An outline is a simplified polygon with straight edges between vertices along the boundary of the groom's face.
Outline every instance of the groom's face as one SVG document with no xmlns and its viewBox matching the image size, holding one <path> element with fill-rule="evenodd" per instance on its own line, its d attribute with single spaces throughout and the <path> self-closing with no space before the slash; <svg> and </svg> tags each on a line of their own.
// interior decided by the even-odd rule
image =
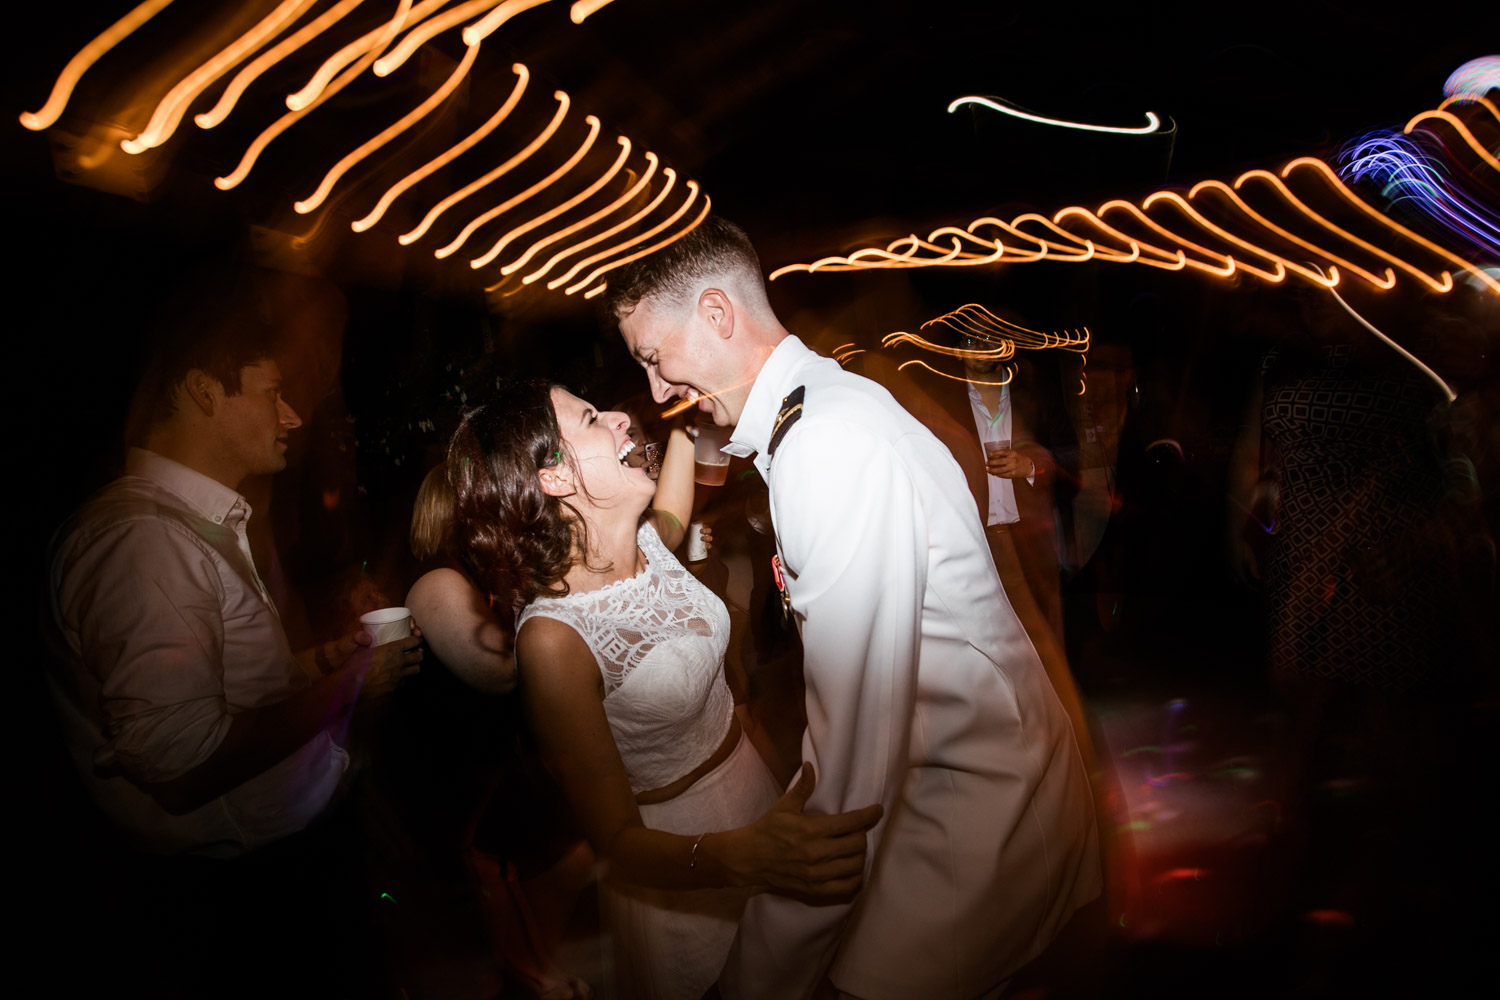
<svg viewBox="0 0 1500 1000">
<path fill-rule="evenodd" d="M 694 402 L 700 411 L 711 415 L 718 426 L 733 426 L 738 419 L 744 396 L 738 379 L 732 376 L 731 344 L 718 334 L 722 326 L 702 308 L 692 307 L 672 309 L 650 297 L 639 302 L 634 310 L 618 323 L 628 349 L 645 370 L 654 400 L 662 404 L 678 399 Z"/>
</svg>

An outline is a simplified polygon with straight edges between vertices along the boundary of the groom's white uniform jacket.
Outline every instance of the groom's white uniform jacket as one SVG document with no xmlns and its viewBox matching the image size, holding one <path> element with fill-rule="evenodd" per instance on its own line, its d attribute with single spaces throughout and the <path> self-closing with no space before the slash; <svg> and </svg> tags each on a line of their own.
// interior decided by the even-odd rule
<svg viewBox="0 0 1500 1000">
<path fill-rule="evenodd" d="M 791 604 L 804 644 L 808 726 L 802 746 L 818 777 L 808 812 L 833 813 L 882 802 L 886 816 L 870 834 L 865 886 L 851 905 L 815 907 L 771 894 L 751 899 L 720 984 L 729 1000 L 792 1000 L 809 995 L 825 972 L 839 989 L 868 1000 L 968 1000 L 1004 979 L 1041 951 L 1076 909 L 1101 891 L 1091 792 L 1071 728 L 1030 641 L 1003 593 L 962 471 L 945 447 L 883 389 L 788 337 L 775 349 L 757 378 L 727 452 L 750 455 L 769 486 L 772 515 Z M 782 401 L 803 386 L 801 411 Z"/>
</svg>

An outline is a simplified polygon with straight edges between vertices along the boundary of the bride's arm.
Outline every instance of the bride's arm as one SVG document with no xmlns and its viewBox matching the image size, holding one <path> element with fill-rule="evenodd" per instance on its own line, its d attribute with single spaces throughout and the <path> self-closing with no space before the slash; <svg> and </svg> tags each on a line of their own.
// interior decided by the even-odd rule
<svg viewBox="0 0 1500 1000">
<path fill-rule="evenodd" d="M 610 863 L 613 874 L 621 880 L 666 890 L 738 886 L 830 898 L 846 898 L 860 886 L 865 862 L 865 831 L 879 819 L 879 806 L 832 816 L 802 815 L 801 808 L 814 787 L 810 768 L 776 806 L 750 826 L 723 832 L 681 835 L 645 828 L 603 709 L 603 687 L 597 663 L 583 639 L 571 627 L 549 619 L 535 617 L 523 626 L 516 642 L 522 690 L 539 745 L 555 771 L 596 854 Z"/>
<path fill-rule="evenodd" d="M 674 426 L 669 435 L 650 515 L 658 535 L 669 550 L 675 550 L 681 542 L 691 517 L 694 497 L 694 442 L 681 427 Z"/>
</svg>

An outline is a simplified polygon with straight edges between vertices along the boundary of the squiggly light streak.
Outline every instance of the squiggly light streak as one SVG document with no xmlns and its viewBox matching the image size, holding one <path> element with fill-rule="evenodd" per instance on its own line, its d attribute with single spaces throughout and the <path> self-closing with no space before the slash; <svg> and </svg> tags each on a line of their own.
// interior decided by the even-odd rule
<svg viewBox="0 0 1500 1000">
<path fill-rule="evenodd" d="M 35 112 L 23 112 L 20 116 L 20 123 L 29 130 L 38 131 L 48 128 L 60 117 L 79 79 L 95 62 L 157 13 L 170 4 L 173 0 L 146 0 L 93 39 L 69 60 L 57 78 L 46 102 Z"/>
<path fill-rule="evenodd" d="M 1444 85 L 1444 93 L 1449 96 L 1462 98 L 1481 97 L 1489 90 L 1500 88 L 1500 56 L 1492 55 L 1477 58 L 1464 63 L 1449 76 Z"/>
<path fill-rule="evenodd" d="M 1448 384 L 1423 362 L 1383 332 L 1374 326 L 1362 315 L 1350 306 L 1334 289 L 1330 289 L 1333 296 L 1342 308 L 1354 319 L 1378 338 L 1396 351 L 1425 374 L 1441 388 L 1450 404 L 1456 400 L 1456 394 Z"/>
<path fill-rule="evenodd" d="M 548 187 L 570 171 L 588 152 L 597 138 L 602 124 L 596 116 L 590 115 L 584 119 L 590 129 L 583 142 L 567 161 L 544 178 L 522 192 L 481 214 L 469 222 L 454 240 L 433 254 L 440 259 L 452 254 L 481 226 Z"/>
<path fill-rule="evenodd" d="M 570 9 L 570 20 L 575 24 L 582 24 L 586 18 L 598 10 L 608 5 L 613 0 L 575 0 Z"/>
<path fill-rule="evenodd" d="M 344 0 L 248 64 L 233 78 L 216 104 L 210 111 L 196 115 L 194 121 L 200 128 L 209 129 L 221 123 L 230 113 L 247 88 L 270 68 L 326 30 L 363 2 L 363 0 Z"/>
<path fill-rule="evenodd" d="M 459 190 L 447 196 L 431 209 L 414 229 L 397 237 L 401 245 L 408 245 L 420 238 L 429 230 L 439 216 L 453 205 L 507 173 L 516 166 L 528 159 L 549 140 L 562 124 L 570 106 L 570 99 L 566 93 L 559 90 L 552 95 L 558 102 L 558 107 L 551 121 L 529 144 L 505 162 Z"/>
<path fill-rule="evenodd" d="M 588 187 L 569 199 L 505 234 L 487 253 L 471 262 L 471 267 L 478 268 L 492 261 L 516 238 L 555 218 L 589 198 L 617 175 L 629 157 L 632 145 L 627 137 L 621 136 L 617 139 L 621 149 L 614 163 Z M 502 274 L 512 273 L 527 261 L 532 250 L 527 255 L 501 269 Z"/>
<path fill-rule="evenodd" d="M 426 0 L 412 8 L 409 0 L 401 0 L 396 13 L 391 20 L 346 45 L 323 63 L 301 90 L 287 96 L 285 103 L 290 110 L 296 111 L 308 108 L 319 102 L 324 89 L 344 67 L 356 62 L 361 65 L 361 71 L 371 64 L 362 58 L 373 51 L 377 61 L 383 50 L 402 29 L 420 23 L 448 0 Z"/>
<path fill-rule="evenodd" d="M 992 217 L 973 220 L 965 231 L 951 226 L 934 231 L 926 242 L 913 235 L 896 240 L 883 249 L 872 247 L 775 269 L 769 276 L 772 281 L 794 271 L 846 271 L 876 268 L 963 266 L 1000 261 L 1021 263 L 1038 260 L 1135 262 L 1175 270 L 1187 267 L 1224 278 L 1239 270 L 1273 282 L 1283 281 L 1289 271 L 1321 287 L 1332 288 L 1344 273 L 1332 266 L 1326 275 L 1213 223 L 1188 201 L 1208 188 L 1227 196 L 1241 217 L 1325 258 L 1380 289 L 1393 287 L 1397 271 L 1385 267 L 1383 275 L 1355 263 L 1333 249 L 1300 236 L 1275 223 L 1234 195 L 1249 179 L 1269 181 L 1285 204 L 1330 235 L 1375 255 L 1442 293 L 1453 289 L 1452 273 L 1444 270 L 1435 279 L 1413 263 L 1379 247 L 1328 220 L 1299 200 L 1281 180 L 1309 166 L 1317 170 L 1339 198 L 1394 234 L 1423 248 L 1497 293 L 1500 283 L 1476 266 L 1381 214 L 1350 191 L 1324 162 L 1306 156 L 1284 165 L 1280 178 L 1263 170 L 1245 172 L 1231 186 L 1210 180 L 1195 186 L 1186 198 L 1173 191 L 1158 191 L 1145 198 L 1140 207 L 1121 200 L 1108 201 L 1094 213 L 1075 205 L 1057 212 L 1051 221 L 1029 212 L 1008 223 Z M 1224 254 L 1190 240 L 1147 215 L 1145 211 L 1162 202 L 1174 207 L 1199 229 L 1232 245 L 1240 257 Z M 1142 243 L 1133 236 L 1105 223 L 1102 216 L 1110 210 L 1127 210 L 1135 220 L 1169 241 L 1170 249 Z M 1129 252 L 1099 245 L 1060 225 L 1071 219 L 1082 219 L 1129 247 Z M 972 235 L 980 226 L 994 226 L 1035 245 L 1035 250 L 1020 251 Z M 1019 222 L 1038 222 L 1075 245 L 1069 246 L 1019 229 Z M 961 241 L 968 239 L 993 251 L 983 254 L 964 252 Z M 1245 262 L 1244 254 L 1266 259 L 1269 269 Z M 1446 120 L 1452 116 L 1430 112 L 1417 117 L 1414 122 L 1436 117 Z M 1209 258 L 1208 262 L 1187 257 L 1183 247 Z M 952 237 L 950 248 L 936 245 L 940 237 Z"/>
<path fill-rule="evenodd" d="M 643 208 L 609 229 L 571 246 L 556 254 L 540 269 L 522 278 L 523 284 L 529 284 L 539 279 L 553 266 L 563 259 L 619 233 L 654 211 L 668 195 L 675 183 L 677 175 L 675 170 L 669 167 L 663 170 L 664 185 L 660 192 Z M 637 186 L 603 212 L 607 215 L 633 197 L 641 185 L 649 180 L 649 172 Z M 558 283 L 565 282 L 590 262 L 582 260 L 560 278 Z M 647 154 L 652 160 L 652 167 L 656 166 L 654 154 Z M 497 285 L 485 289 L 492 292 Z M 549 284 L 548 288 L 555 288 L 556 284 Z"/>
<path fill-rule="evenodd" d="M 314 0 L 284 0 L 275 9 L 252 28 L 200 66 L 172 88 L 158 104 L 146 128 L 133 138 L 121 142 L 121 147 L 126 153 L 137 154 L 160 145 L 172 136 L 191 103 L 210 85 L 247 55 L 257 49 L 309 6 Z"/>
<path fill-rule="evenodd" d="M 614 201 L 584 219 L 578 221 L 536 242 L 514 262 L 502 268 L 500 273 L 507 275 L 517 270 L 543 248 L 585 228 L 608 215 L 633 198 L 649 183 L 659 162 L 655 154 L 649 151 L 645 155 L 648 162 L 646 170 Z M 523 284 L 529 284 L 546 271 L 561 255 L 553 257 L 542 269 L 523 278 Z"/>
<path fill-rule="evenodd" d="M 918 366 L 932 373 L 955 381 L 968 382 L 977 385 L 1000 386 L 1008 385 L 1014 379 L 1014 371 L 1005 368 L 1005 378 L 1000 381 L 993 381 L 974 379 L 964 376 L 956 376 L 934 368 L 921 359 L 911 359 L 897 366 L 897 370 L 902 371 L 911 366 Z"/>
<path fill-rule="evenodd" d="M 228 190 L 243 182 L 266 147 L 294 124 L 340 91 L 368 68 L 400 29 L 404 14 L 410 10 L 411 0 L 401 0 L 397 15 L 378 30 L 378 36 L 357 62 L 350 66 L 323 89 L 313 101 L 294 111 L 289 112 L 262 132 L 247 148 L 238 166 L 230 174 L 214 179 L 215 186 L 222 190 Z"/>
<path fill-rule="evenodd" d="M 711 200 L 705 194 L 703 207 L 694 221 L 682 230 L 637 252 L 598 267 L 584 279 L 565 289 L 565 293 L 570 295 L 593 280 L 612 270 L 641 258 L 681 238 L 701 224 L 711 208 Z M 644 233 L 621 245 L 590 259 L 595 260 L 646 239 L 671 226 L 686 210 L 698 194 L 698 184 L 694 181 L 688 181 L 689 197 L 678 210 L 663 222 Z"/>
<path fill-rule="evenodd" d="M 1355 273 L 1371 284 L 1382 289 L 1394 288 L 1396 280 L 1394 272 L 1387 267 L 1383 278 L 1362 267 L 1307 240 L 1276 224 L 1257 212 L 1242 199 L 1235 189 L 1217 180 L 1202 181 L 1190 190 L 1190 199 L 1202 189 L 1212 189 L 1227 197 L 1239 211 L 1272 232 L 1297 245 L 1314 252 Z"/>
<path fill-rule="evenodd" d="M 1406 201 L 1430 221 L 1471 244 L 1477 245 L 1493 258 L 1500 256 L 1500 216 L 1469 196 L 1448 177 L 1445 166 L 1427 153 L 1415 140 L 1402 133 L 1380 132 L 1368 136 L 1349 147 L 1340 158 L 1344 163 L 1341 172 L 1350 180 L 1368 178 L 1382 185 L 1382 193 L 1393 206 Z"/>
<path fill-rule="evenodd" d="M 364 217 L 351 223 L 351 228 L 356 232 L 363 232 L 377 223 L 400 195 L 471 148 L 489 134 L 508 117 L 522 96 L 529 80 L 529 70 L 522 63 L 516 63 L 511 67 L 518 77 L 515 87 L 507 99 L 491 118 L 464 139 L 417 170 L 412 172 L 385 192 L 370 213 Z"/>
<path fill-rule="evenodd" d="M 1148 124 L 1142 127 L 1110 127 L 1063 121 L 1039 116 L 997 103 L 990 99 L 977 96 L 965 96 L 952 101 L 947 109 L 950 114 L 965 104 L 976 104 L 1021 119 L 1037 123 L 1074 129 L 1107 133 L 1145 135 L 1160 131 L 1161 120 L 1151 111 L 1145 113 Z"/>
<path fill-rule="evenodd" d="M 1443 110 L 1429 110 L 1418 114 L 1411 119 L 1403 130 L 1408 135 L 1419 122 L 1430 119 L 1438 119 L 1446 122 L 1457 131 L 1471 149 L 1493 169 L 1500 170 L 1500 161 L 1481 144 L 1464 123 L 1450 112 Z"/>
<path fill-rule="evenodd" d="M 1391 230 L 1424 247 L 1460 269 L 1471 273 L 1495 292 L 1500 294 L 1500 285 L 1481 270 L 1475 267 L 1444 248 L 1388 218 L 1361 200 L 1341 182 L 1334 171 L 1324 162 L 1311 157 L 1302 157 L 1289 162 L 1281 171 L 1281 177 L 1285 180 L 1297 167 L 1310 167 L 1320 174 L 1347 202 Z M 1436 290 L 1446 292 L 1452 289 L 1452 274 L 1445 270 L 1442 274 L 1443 285 Z"/>
<path fill-rule="evenodd" d="M 385 77 L 405 63 L 418 48 L 437 34 L 495 6 L 501 0 L 471 0 L 457 8 L 414 28 L 386 54 L 376 61 L 373 72 L 377 77 Z M 439 0 L 437 7 L 445 4 L 449 0 Z"/>
<path fill-rule="evenodd" d="M 1014 357 L 1015 345 L 1007 340 L 999 340 L 994 348 L 979 350 L 952 347 L 930 341 L 919 335 L 901 331 L 885 335 L 882 339 L 882 347 L 890 348 L 906 343 L 928 351 L 962 359 L 990 361 L 1001 361 Z"/>
<path fill-rule="evenodd" d="M 350 169 L 418 122 L 447 99 L 470 70 L 480 49 L 480 45 L 476 43 L 466 48 L 463 58 L 445 82 L 414 109 L 372 138 L 339 160 L 326 174 L 313 194 L 307 198 L 294 204 L 295 210 L 300 214 L 309 213 L 323 203 L 339 179 Z"/>
<path fill-rule="evenodd" d="M 462 39 L 466 45 L 473 45 L 487 37 L 504 23 L 515 15 L 549 1 L 550 0 L 507 0 L 492 11 L 477 23 L 464 29 Z"/>
<path fill-rule="evenodd" d="M 1444 292 L 1452 289 L 1451 275 L 1444 271 L 1442 280 L 1435 279 L 1410 263 L 1338 226 L 1310 208 L 1294 195 L 1281 178 L 1265 170 L 1251 170 L 1235 181 L 1238 188 L 1249 180 L 1260 180 L 1273 186 L 1282 198 L 1307 217 L 1339 237 L 1399 267 L 1426 284 L 1435 291 Z"/>
<path fill-rule="evenodd" d="M 1086 327 L 1079 331 L 1048 332 L 1033 330 L 1000 317 L 979 303 L 968 303 L 948 313 L 928 321 L 922 325 L 922 329 L 940 323 L 960 329 L 970 329 L 992 342 L 1004 342 L 1023 349 L 1062 349 L 1084 354 L 1089 348 L 1092 336 Z"/>
</svg>

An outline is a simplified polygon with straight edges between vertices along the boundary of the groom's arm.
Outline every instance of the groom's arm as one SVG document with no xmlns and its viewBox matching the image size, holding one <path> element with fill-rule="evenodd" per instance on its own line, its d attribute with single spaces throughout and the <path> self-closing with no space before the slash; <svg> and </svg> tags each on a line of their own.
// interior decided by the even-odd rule
<svg viewBox="0 0 1500 1000">
<path fill-rule="evenodd" d="M 817 768 L 818 784 L 806 811 L 833 813 L 880 802 L 890 818 L 905 774 L 914 697 L 926 566 L 926 525 L 909 472 L 889 445 L 855 422 L 805 420 L 780 444 L 772 473 L 773 516 L 787 569 L 796 576 L 790 590 L 803 637 L 808 724 L 803 753 Z M 790 1000 L 810 996 L 829 969 L 852 904 L 810 906 L 786 897 L 763 895 L 750 900 L 720 984 L 728 1000 Z M 885 820 L 869 831 L 866 880 L 877 865 Z"/>
</svg>

